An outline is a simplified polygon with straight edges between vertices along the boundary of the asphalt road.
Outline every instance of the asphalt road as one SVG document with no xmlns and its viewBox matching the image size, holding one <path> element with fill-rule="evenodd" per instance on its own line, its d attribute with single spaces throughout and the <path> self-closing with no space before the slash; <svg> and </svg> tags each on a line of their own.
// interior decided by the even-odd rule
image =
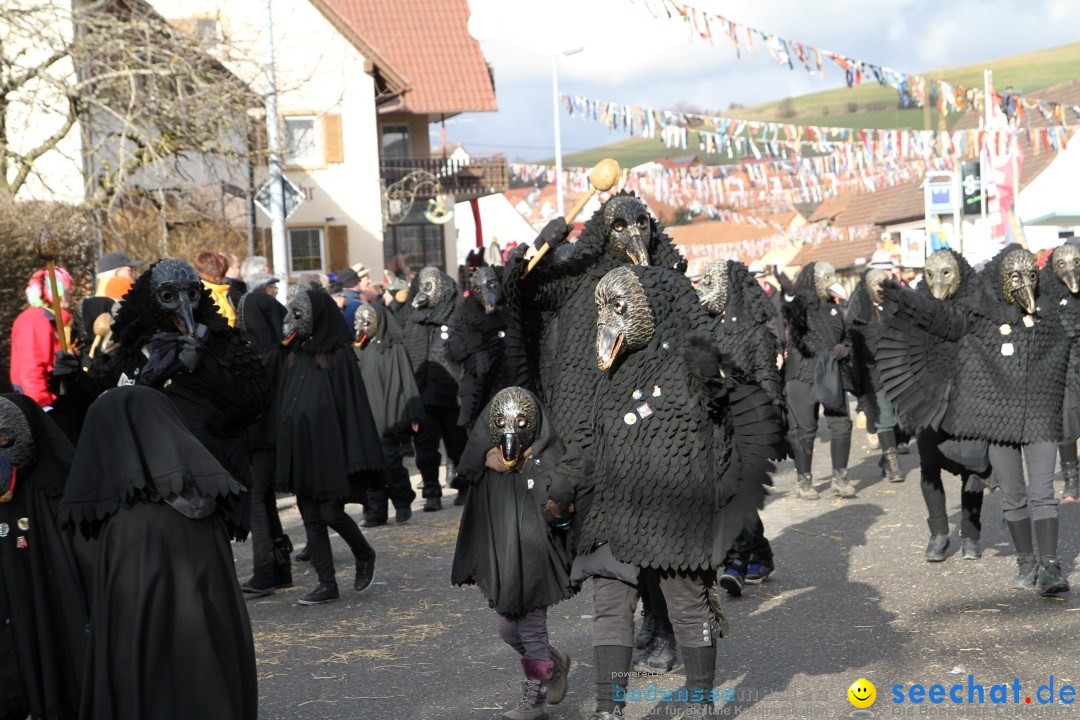
<svg viewBox="0 0 1080 720">
<path fill-rule="evenodd" d="M 854 709 L 846 697 L 849 684 L 863 676 L 877 687 L 878 700 L 869 710 L 879 717 L 1070 717 L 1080 712 L 1059 702 L 1062 685 L 1080 686 L 1080 607 L 1076 593 L 1051 599 L 1008 588 L 1016 566 L 996 493 L 985 498 L 982 560 L 964 561 L 958 555 L 959 480 L 947 477 L 946 486 L 953 532 L 949 559 L 930 565 L 921 557 L 928 537 L 914 448 L 901 459 L 909 479 L 900 485 L 881 481 L 877 451 L 867 450 L 865 432 L 856 429 L 850 466 L 860 497 L 809 502 L 793 498 L 794 472 L 791 462 L 783 463 L 763 519 L 779 564 L 772 579 L 726 602 L 733 632 L 720 641 L 716 685 L 733 693 L 723 717 L 768 718 L 848 717 Z M 346 545 L 332 534 L 343 599 L 328 605 L 304 608 L 295 601 L 317 583 L 310 564 L 295 563 L 296 587 L 248 603 L 256 640 L 262 718 L 452 719 L 490 718 L 516 703 L 521 676 L 516 654 L 498 639 L 493 614 L 476 589 L 451 587 L 449 577 L 460 510 L 448 502 L 442 512 L 415 513 L 411 522 L 364 531 L 379 554 L 374 586 L 361 595 L 351 591 L 354 569 Z M 549 711 L 552 719 L 588 717 L 595 688 L 590 638 L 591 588 L 587 584 L 581 594 L 549 611 L 551 641 L 574 657 L 568 697 Z M 954 686 L 965 704 L 893 703 L 893 685 Z M 1072 573 L 1080 542 L 1080 512 L 1075 504 L 1062 506 L 1061 557 L 1065 573 Z M 669 677 L 636 681 L 633 687 L 679 688 L 683 680 L 678 668 Z M 828 444 L 819 440 L 814 463 L 820 489 L 828 474 Z M 293 508 L 282 517 L 298 549 L 303 544 L 301 520 Z M 239 577 L 251 573 L 249 544 L 235 545 Z M 1040 706 L 1035 692 L 1053 676 L 1056 703 Z M 968 675 L 985 688 L 984 705 L 968 704 Z M 991 685 L 1008 684 L 1007 704 L 991 704 Z M 640 719 L 654 703 L 629 702 L 626 716 Z M 1013 703 L 1013 679 L 1020 680 L 1019 705 Z"/>
</svg>

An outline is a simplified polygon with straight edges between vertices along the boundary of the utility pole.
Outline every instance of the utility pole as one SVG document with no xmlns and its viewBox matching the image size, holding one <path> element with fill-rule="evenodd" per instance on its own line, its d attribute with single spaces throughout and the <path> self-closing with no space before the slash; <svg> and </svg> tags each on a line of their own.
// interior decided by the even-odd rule
<svg viewBox="0 0 1080 720">
<path fill-rule="evenodd" d="M 288 282 L 288 259 L 285 223 L 283 173 L 281 162 L 281 142 L 277 104 L 277 93 L 275 69 L 274 33 L 272 17 L 272 0 L 265 0 L 266 24 L 266 56 L 265 73 L 267 86 L 265 101 L 269 156 L 268 163 L 271 188 L 270 196 L 272 251 L 272 261 L 275 274 L 279 279 L 279 288 L 283 297 L 287 296 Z"/>
<path fill-rule="evenodd" d="M 557 75 L 558 53 L 552 55 L 552 73 L 553 107 L 555 155 L 556 212 L 559 217 L 564 216 L 563 184 L 562 179 L 562 161 L 560 127 L 559 97 Z"/>
</svg>

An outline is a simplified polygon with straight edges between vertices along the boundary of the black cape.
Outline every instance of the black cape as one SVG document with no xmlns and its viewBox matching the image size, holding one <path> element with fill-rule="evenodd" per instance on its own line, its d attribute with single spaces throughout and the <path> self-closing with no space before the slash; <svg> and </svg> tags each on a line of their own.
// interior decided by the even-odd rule
<svg viewBox="0 0 1080 720">
<path fill-rule="evenodd" d="M 451 577 L 454 585 L 476 584 L 495 611 L 503 615 L 516 616 L 534 609 L 549 607 L 573 595 L 570 579 L 571 556 L 567 529 L 556 529 L 543 508 L 549 498 L 555 501 L 566 518 L 566 505 L 575 498 L 572 481 L 561 465 L 565 450 L 551 423 L 546 420 L 546 412 L 541 406 L 538 433 L 532 445 L 532 455 L 518 472 L 503 474 L 487 468 L 475 471 L 480 459 L 493 445 L 484 421 L 483 433 L 473 433 L 463 457 L 463 463 L 472 469 L 469 478 L 471 485 L 461 519 Z M 486 419 L 490 408 L 490 401 L 479 416 Z"/>
<path fill-rule="evenodd" d="M 351 345 L 352 338 L 339 309 L 324 291 L 306 291 L 310 297 L 313 310 L 313 335 L 288 352 L 280 395 L 277 453 L 278 481 L 283 484 L 282 490 L 318 500 L 359 500 L 363 498 L 369 473 L 380 473 L 383 468 L 381 443 L 358 364 Z"/>
<path fill-rule="evenodd" d="M 409 431 L 411 424 L 424 422 L 424 410 L 410 361 L 405 350 L 400 327 L 394 317 L 382 304 L 372 304 L 378 318 L 376 336 L 362 351 L 359 347 L 354 347 L 373 416 L 380 437 L 396 436 Z"/>
<path fill-rule="evenodd" d="M 61 506 L 62 519 L 93 528 L 100 540 L 93 588 L 90 638 L 80 718 L 84 720 L 146 719 L 159 720 L 254 720 L 257 716 L 258 691 L 252 631 L 235 572 L 224 514 L 243 489 L 186 428 L 175 407 L 163 394 L 138 386 L 115 389 L 104 394 L 90 409 Z"/>
<path fill-rule="evenodd" d="M 649 346 L 620 358 L 597 386 L 593 403 L 596 445 L 595 487 L 582 534 L 582 549 L 593 549 L 606 542 L 617 562 L 663 570 L 696 571 L 719 567 L 737 536 L 745 527 L 755 524 L 772 468 L 769 457 L 776 457 L 781 432 L 772 399 L 756 386 L 736 384 L 728 374 L 703 377 L 688 359 L 690 354 L 711 354 L 718 363 L 721 355 L 708 337 L 689 334 L 707 325 L 708 316 L 687 279 L 681 274 L 662 268 L 632 267 L 644 288 L 657 325 Z"/>
<path fill-rule="evenodd" d="M 787 359 L 784 368 L 784 381 L 789 382 L 795 380 L 813 385 L 815 380 L 816 355 L 820 353 L 832 353 L 836 344 L 842 344 L 851 349 L 851 342 L 847 330 L 842 309 L 839 304 L 821 299 L 814 289 L 814 263 L 808 263 L 796 277 L 794 298 L 784 304 L 782 310 L 788 334 Z M 844 390 L 860 395 L 859 389 L 852 385 L 851 370 L 851 357 L 849 351 L 849 356 L 839 361 Z"/>
<path fill-rule="evenodd" d="M 0 717 L 74 718 L 79 708 L 89 611 L 83 580 L 89 568 L 90 558 L 81 557 L 69 534 L 63 531 L 56 517 L 74 451 L 66 437 L 37 404 L 22 394 L 2 395 L 17 406 L 28 420 L 38 455 L 33 466 L 17 471 L 13 499 L 0 505 L 0 522 L 5 530 L 0 537 L 0 709 Z M 26 531 L 19 524 L 29 522 Z"/>
<path fill-rule="evenodd" d="M 883 388 L 880 372 L 876 359 L 884 325 L 890 313 L 882 302 L 874 302 L 865 278 L 869 270 L 864 272 L 850 299 L 845 316 L 852 347 L 851 361 L 851 371 L 857 378 L 854 384 L 860 390 L 862 395 L 871 395 Z"/>
<path fill-rule="evenodd" d="M 264 287 L 243 295 L 237 307 L 238 314 L 243 316 L 243 333 L 251 346 L 261 357 L 268 385 L 268 392 L 273 399 L 263 417 L 252 425 L 249 431 L 249 446 L 252 451 L 273 449 L 276 443 L 277 423 L 277 394 L 284 366 L 285 348 L 281 345 L 284 319 L 288 310 L 277 299 L 267 293 Z"/>
<path fill-rule="evenodd" d="M 596 284 L 609 270 L 629 263 L 614 252 L 608 241 L 602 207 L 587 222 L 576 242 L 560 245 L 525 277 L 520 277 L 529 263 L 524 257 L 525 245 L 512 253 L 504 271 L 503 284 L 508 326 L 506 352 L 507 384 L 529 388 L 544 402 L 561 437 L 571 438 L 587 447 L 591 441 L 592 398 L 601 375 L 595 364 L 595 322 L 597 316 L 594 295 Z M 685 261 L 660 225 L 650 218 L 651 234 L 648 250 L 651 265 L 664 268 L 685 267 Z"/>
<path fill-rule="evenodd" d="M 1045 298 L 1046 302 L 1057 305 L 1060 320 L 1068 335 L 1073 338 L 1080 337 L 1080 296 L 1072 295 L 1053 272 L 1052 264 L 1049 260 L 1040 273 L 1039 284 L 1040 299 Z M 1066 385 L 1063 403 L 1063 441 L 1074 442 L 1080 435 L 1080 343 L 1072 342 L 1069 350 L 1066 375 Z"/>
<path fill-rule="evenodd" d="M 450 322 L 458 305 L 462 301 L 457 284 L 451 277 L 443 274 L 446 292 L 436 307 L 414 308 L 410 301 L 396 314 L 402 328 L 405 345 L 424 405 L 456 410 L 458 403 L 458 385 L 461 375 L 461 367 L 449 358 Z M 419 273 L 411 285 L 410 298 L 415 297 L 418 291 Z"/>
<path fill-rule="evenodd" d="M 462 367 L 463 372 L 459 387 L 459 407 L 458 426 L 471 427 L 479 415 L 481 410 L 497 392 L 507 386 L 504 359 L 506 328 L 506 321 L 501 308 L 488 315 L 479 302 L 471 297 L 461 302 L 450 322 L 451 331 L 448 349 L 449 358 Z"/>
</svg>

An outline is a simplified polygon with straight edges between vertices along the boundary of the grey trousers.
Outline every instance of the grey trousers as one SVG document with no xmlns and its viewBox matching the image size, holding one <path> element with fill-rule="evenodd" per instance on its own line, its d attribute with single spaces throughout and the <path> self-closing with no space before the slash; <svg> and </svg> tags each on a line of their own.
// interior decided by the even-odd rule
<svg viewBox="0 0 1080 720">
<path fill-rule="evenodd" d="M 988 455 L 993 474 L 1003 494 L 1002 504 L 1003 514 L 1006 520 L 1022 520 L 1030 517 L 1034 521 L 1058 517 L 1058 501 L 1053 490 L 1053 481 L 1057 444 L 1050 442 L 1040 442 L 1022 446 L 989 444 Z M 1028 479 L 1025 485 L 1024 468 L 1026 464 Z"/>
<path fill-rule="evenodd" d="M 702 577 L 696 573 L 660 572 L 660 587 L 667 604 L 668 614 L 678 644 L 684 647 L 707 647 L 713 645 L 712 630 L 712 614 L 708 604 L 706 585 Z M 617 645 L 634 648 L 634 616 L 639 590 L 637 586 L 614 579 L 597 577 L 593 579 L 594 591 L 593 646 Z"/>
<path fill-rule="evenodd" d="M 497 615 L 498 632 L 503 641 L 512 647 L 525 657 L 546 662 L 551 660 L 547 624 L 547 608 L 538 608 L 516 616 Z"/>
</svg>

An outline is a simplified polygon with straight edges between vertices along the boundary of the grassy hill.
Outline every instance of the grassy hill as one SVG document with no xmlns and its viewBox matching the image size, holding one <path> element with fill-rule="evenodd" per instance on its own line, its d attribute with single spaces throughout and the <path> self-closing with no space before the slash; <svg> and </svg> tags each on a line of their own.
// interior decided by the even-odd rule
<svg viewBox="0 0 1080 720">
<path fill-rule="evenodd" d="M 718 110 L 711 114 L 740 118 L 811 125 L 869 128 L 901 128 L 920 129 L 924 127 L 923 109 L 898 109 L 898 94 L 891 87 L 881 88 L 872 80 L 851 89 L 843 87 L 733 110 Z M 992 69 L 995 88 L 1025 94 L 1080 77 L 1080 42 L 1002 58 L 967 66 L 931 71 L 922 74 L 931 78 L 969 86 L 983 86 L 983 68 Z M 628 138 L 610 145 L 564 156 L 564 165 L 591 166 L 604 157 L 614 157 L 624 167 L 636 165 L 661 157 L 674 157 L 699 154 L 696 137 L 690 136 L 687 149 L 665 147 L 658 139 Z M 842 72 L 834 64 L 826 69 L 826 78 L 842 79 Z M 718 156 L 701 156 L 708 164 L 728 161 Z M 937 112 L 931 112 L 930 128 L 938 127 Z M 950 127 L 962 115 L 954 114 L 945 118 Z"/>
</svg>

